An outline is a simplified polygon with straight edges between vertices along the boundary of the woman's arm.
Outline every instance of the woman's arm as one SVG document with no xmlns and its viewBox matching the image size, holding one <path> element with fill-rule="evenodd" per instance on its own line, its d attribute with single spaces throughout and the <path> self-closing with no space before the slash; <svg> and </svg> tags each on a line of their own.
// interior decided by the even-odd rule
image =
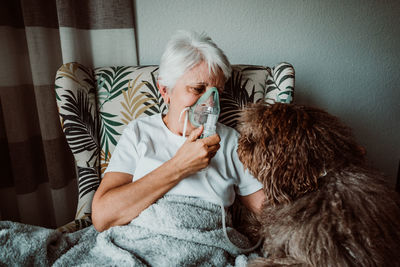
<svg viewBox="0 0 400 267">
<path fill-rule="evenodd" d="M 171 160 L 164 164 L 141 179 L 132 182 L 133 176 L 126 173 L 112 172 L 106 173 L 99 187 L 94 196 L 92 206 L 92 218 L 94 227 L 99 231 L 103 231 L 112 226 L 126 224 L 136 217 L 146 208 L 162 196 L 180 181 L 182 173 L 175 169 Z"/>
<path fill-rule="evenodd" d="M 183 179 L 205 167 L 209 164 L 210 160 L 219 148 L 220 139 L 218 135 L 214 135 L 203 139 L 196 139 L 201 135 L 202 127 L 194 129 L 186 141 L 178 151 L 174 157 L 159 167 L 135 182 L 132 182 L 133 175 L 127 173 L 113 172 L 106 173 L 99 187 L 94 196 L 92 204 L 92 219 L 94 227 L 99 231 L 103 231 L 112 226 L 126 224 L 136 217 L 145 209 L 161 197 Z"/>
<path fill-rule="evenodd" d="M 254 213 L 259 214 L 261 211 L 262 206 L 265 200 L 265 195 L 263 189 L 261 189 L 249 195 L 245 196 L 240 196 L 240 200 L 246 207 L 247 208 Z"/>
</svg>

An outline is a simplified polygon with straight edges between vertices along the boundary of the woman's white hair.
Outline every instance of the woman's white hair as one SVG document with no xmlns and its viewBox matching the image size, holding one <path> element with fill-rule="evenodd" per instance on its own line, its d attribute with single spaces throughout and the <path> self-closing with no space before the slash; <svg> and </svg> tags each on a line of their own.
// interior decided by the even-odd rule
<svg viewBox="0 0 400 267">
<path fill-rule="evenodd" d="M 166 86 L 170 92 L 175 86 L 176 82 L 184 73 L 203 61 L 205 61 L 209 68 L 210 74 L 216 75 L 220 70 L 224 75 L 226 81 L 231 75 L 231 66 L 225 54 L 212 40 L 206 33 L 199 33 L 192 31 L 178 31 L 170 40 L 167 44 L 166 48 L 161 58 L 159 69 L 159 84 Z"/>
</svg>

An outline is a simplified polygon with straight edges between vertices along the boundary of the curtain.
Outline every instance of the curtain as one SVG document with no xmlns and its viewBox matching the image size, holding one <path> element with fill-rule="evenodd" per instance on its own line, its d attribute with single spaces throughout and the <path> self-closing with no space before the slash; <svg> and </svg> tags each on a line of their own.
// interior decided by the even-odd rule
<svg viewBox="0 0 400 267">
<path fill-rule="evenodd" d="M 62 63 L 75 61 L 91 68 L 112 65 L 137 65 L 137 57 L 133 0 L 3 0 L 0 10 L 0 220 L 9 220 L 52 228 L 60 226 L 74 219 L 77 202 L 77 184 L 74 160 L 61 128 L 56 104 L 54 88 L 55 73 Z"/>
</svg>

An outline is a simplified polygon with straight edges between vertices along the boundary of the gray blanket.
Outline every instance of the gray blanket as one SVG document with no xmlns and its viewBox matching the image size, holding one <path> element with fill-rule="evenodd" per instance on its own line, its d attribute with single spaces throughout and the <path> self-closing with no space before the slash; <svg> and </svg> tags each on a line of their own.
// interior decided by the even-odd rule
<svg viewBox="0 0 400 267">
<path fill-rule="evenodd" d="M 6 221 L 0 221 L 0 265 L 14 266 L 106 266 L 246 266 L 247 257 L 240 254 L 240 250 L 230 245 L 223 233 L 221 226 L 221 216 L 220 207 L 212 203 L 189 197 L 177 196 L 165 196 L 143 212 L 128 225 L 113 227 L 101 233 L 96 232 L 93 226 L 71 234 L 63 234 L 54 230 Z M 243 248 L 251 247 L 249 241 L 233 228 L 228 227 L 228 234 L 232 242 Z"/>
</svg>

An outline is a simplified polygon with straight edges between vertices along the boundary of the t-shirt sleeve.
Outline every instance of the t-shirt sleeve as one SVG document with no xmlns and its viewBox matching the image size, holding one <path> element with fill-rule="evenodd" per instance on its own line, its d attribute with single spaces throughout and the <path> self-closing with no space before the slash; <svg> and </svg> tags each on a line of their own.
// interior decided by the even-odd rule
<svg viewBox="0 0 400 267">
<path fill-rule="evenodd" d="M 242 196 L 246 196 L 256 192 L 257 191 L 261 189 L 262 189 L 263 186 L 262 185 L 255 177 L 250 174 L 248 170 L 243 171 L 243 175 L 240 179 L 240 181 L 238 185 L 237 186 L 237 193 Z"/>
<path fill-rule="evenodd" d="M 137 148 L 137 134 L 132 126 L 133 125 L 128 125 L 124 130 L 113 152 L 107 168 L 105 173 L 110 172 L 119 172 L 128 173 L 133 175 L 135 171 L 138 157 Z"/>
</svg>

